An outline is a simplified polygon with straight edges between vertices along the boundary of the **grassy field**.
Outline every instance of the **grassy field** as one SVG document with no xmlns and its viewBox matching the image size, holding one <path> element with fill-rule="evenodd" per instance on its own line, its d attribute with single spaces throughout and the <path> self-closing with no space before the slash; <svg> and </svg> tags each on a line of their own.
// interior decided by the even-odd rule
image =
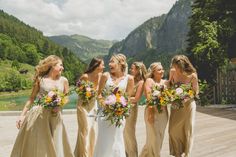
<svg viewBox="0 0 236 157">
<path fill-rule="evenodd" d="M 6 60 L 2 61 L 4 60 L 0 60 L 0 73 L 3 74 L 7 73 L 8 71 L 13 69 L 12 66 L 12 61 Z M 23 77 L 28 78 L 32 78 L 34 74 L 34 67 L 30 65 L 21 63 L 19 63 L 19 70 L 26 69 L 28 70 L 28 73 L 26 74 L 22 74 Z"/>
</svg>

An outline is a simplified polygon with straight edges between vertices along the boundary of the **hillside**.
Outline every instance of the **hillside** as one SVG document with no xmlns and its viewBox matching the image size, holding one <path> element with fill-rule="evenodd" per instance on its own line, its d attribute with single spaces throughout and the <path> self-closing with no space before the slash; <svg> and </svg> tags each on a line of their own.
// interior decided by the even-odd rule
<svg viewBox="0 0 236 157">
<path fill-rule="evenodd" d="M 34 66 L 38 64 L 39 60 L 51 54 L 57 55 L 63 59 L 65 70 L 64 75 L 69 79 L 70 83 L 74 83 L 77 76 L 83 72 L 85 67 L 85 63 L 80 60 L 75 54 L 66 48 L 59 45 L 55 43 L 46 37 L 44 36 L 42 32 L 26 24 L 13 16 L 8 14 L 1 10 L 0 11 L 0 59 L 4 61 L 4 60 L 8 60 L 16 62 L 17 64 L 22 63 L 28 64 Z M 5 65 L 1 64 L 0 68 L 4 68 Z"/>
<path fill-rule="evenodd" d="M 147 65 L 155 61 L 160 61 L 164 63 L 169 66 L 169 61 L 172 56 L 177 53 L 183 53 L 186 48 L 187 42 L 186 44 L 187 35 L 189 28 L 188 23 L 188 19 L 191 15 L 191 6 L 192 0 L 180 0 L 176 2 L 168 13 L 160 16 L 151 18 L 142 24 L 129 34 L 125 39 L 120 42 L 114 44 L 109 51 L 109 56 L 114 53 L 121 52 L 125 54 L 129 58 L 129 62 L 136 61 L 143 61 Z"/>
<path fill-rule="evenodd" d="M 53 36 L 49 37 L 51 40 L 61 45 L 66 47 L 71 50 L 83 60 L 83 61 L 88 62 L 91 58 L 99 56 L 104 56 L 108 54 L 109 48 L 113 45 L 114 41 L 104 40 L 100 40 L 92 39 L 88 37 L 80 35 L 73 35 L 69 36 L 65 35 L 61 35 L 59 36 Z"/>
</svg>

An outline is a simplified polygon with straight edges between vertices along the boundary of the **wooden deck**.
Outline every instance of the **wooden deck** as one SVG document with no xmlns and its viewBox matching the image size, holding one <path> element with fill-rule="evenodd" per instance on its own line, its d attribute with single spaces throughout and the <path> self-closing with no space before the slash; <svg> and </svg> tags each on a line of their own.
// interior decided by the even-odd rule
<svg viewBox="0 0 236 157">
<path fill-rule="evenodd" d="M 236 157 L 236 110 L 217 109 L 213 108 L 208 108 L 198 107 L 196 116 L 195 139 L 193 149 L 192 157 Z M 15 139 L 17 134 L 17 129 L 15 128 L 15 124 L 16 116 L 0 116 L 0 157 L 9 157 Z M 75 145 L 77 125 L 75 113 L 63 116 L 70 142 L 73 150 Z M 140 152 L 145 142 L 145 126 L 143 118 L 143 114 L 144 108 L 140 106 L 137 127 L 137 136 L 139 151 Z M 162 153 L 162 157 L 170 157 L 169 153 L 168 138 L 168 133 L 166 129 L 166 135 L 164 141 Z"/>
</svg>

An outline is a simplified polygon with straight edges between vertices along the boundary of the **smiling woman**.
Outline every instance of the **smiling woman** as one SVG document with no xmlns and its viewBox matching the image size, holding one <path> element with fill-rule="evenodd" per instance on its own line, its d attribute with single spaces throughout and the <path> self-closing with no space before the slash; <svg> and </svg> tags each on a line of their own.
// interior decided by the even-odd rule
<svg viewBox="0 0 236 157">
<path fill-rule="evenodd" d="M 36 68 L 34 83 L 31 94 L 29 98 L 26 102 L 21 115 L 16 122 L 16 126 L 19 130 L 11 155 L 11 157 L 33 156 L 36 157 L 53 157 L 57 156 L 66 157 L 71 157 L 73 156 L 67 137 L 66 131 L 62 119 L 60 106 L 67 102 L 66 94 L 69 92 L 69 87 L 68 80 L 64 77 L 60 75 L 64 68 L 60 57 L 53 55 L 51 55 L 40 61 Z M 37 102 L 41 102 L 35 104 L 36 96 L 38 96 Z M 51 102 L 54 98 L 58 98 L 55 101 Z M 62 104 L 55 104 L 56 101 Z M 44 105 L 53 105 L 48 107 Z M 59 148 L 58 146 L 63 146 L 63 148 Z M 29 107 L 34 104 L 32 108 Z"/>
</svg>

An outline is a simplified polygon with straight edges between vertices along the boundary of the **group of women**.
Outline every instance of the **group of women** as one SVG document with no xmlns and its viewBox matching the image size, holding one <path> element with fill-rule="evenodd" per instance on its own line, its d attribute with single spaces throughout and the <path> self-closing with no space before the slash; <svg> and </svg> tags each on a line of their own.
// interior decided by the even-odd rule
<svg viewBox="0 0 236 157">
<path fill-rule="evenodd" d="M 147 71 L 145 65 L 141 62 L 133 62 L 130 68 L 130 74 L 128 74 L 126 56 L 122 54 L 115 54 L 110 58 L 109 65 L 109 72 L 103 72 L 104 66 L 103 60 L 98 58 L 93 58 L 84 74 L 80 78 L 80 80 L 85 80 L 93 83 L 98 92 L 97 97 L 85 104 L 78 98 L 77 109 L 78 131 L 75 149 L 73 154 L 70 147 L 66 131 L 63 122 L 61 112 L 55 115 L 48 109 L 38 106 L 31 107 L 37 95 L 56 88 L 65 94 L 69 92 L 69 85 L 67 79 L 61 75 L 63 68 L 62 60 L 58 57 L 54 55 L 49 56 L 40 62 L 36 68 L 33 88 L 32 93 L 16 123 L 19 132 L 10 157 L 108 157 L 138 157 L 138 149 L 136 137 L 136 127 L 138 112 L 138 103 L 143 93 L 148 101 L 152 90 L 153 85 L 162 86 L 166 88 L 170 87 L 177 83 L 187 84 L 191 85 L 196 94 L 198 93 L 198 80 L 196 71 L 186 56 L 182 55 L 177 55 L 172 58 L 170 71 L 168 80 L 163 79 L 164 71 L 160 62 L 156 62 L 152 63 Z M 170 155 L 177 157 L 185 156 L 190 157 L 193 141 L 193 133 L 196 105 L 193 98 L 183 102 L 183 108 L 179 109 L 168 109 L 166 106 L 160 114 L 155 107 L 146 106 L 144 116 L 146 127 L 146 142 L 139 156 L 142 157 L 160 157 L 165 130 L 169 121 L 169 139 Z M 129 117 L 122 121 L 122 125 L 119 127 L 112 126 L 102 115 L 99 101 L 102 97 L 102 90 L 109 89 L 114 86 L 119 88 L 127 93 L 132 106 Z"/>
</svg>

